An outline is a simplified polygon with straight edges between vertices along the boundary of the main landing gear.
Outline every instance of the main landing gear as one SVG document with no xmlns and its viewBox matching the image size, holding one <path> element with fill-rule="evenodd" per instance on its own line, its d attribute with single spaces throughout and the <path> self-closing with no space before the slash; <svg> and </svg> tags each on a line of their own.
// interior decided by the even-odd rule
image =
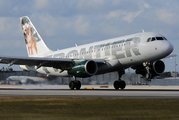
<svg viewBox="0 0 179 120">
<path fill-rule="evenodd" d="M 125 81 L 121 80 L 120 78 L 121 78 L 124 73 L 125 75 L 125 71 L 123 70 L 119 71 L 118 70 L 119 79 L 114 82 L 114 87 L 117 91 L 119 88 L 123 90 L 126 86 L 126 85 Z M 72 91 L 73 90 L 76 88 L 78 91 L 81 87 L 81 82 L 76 80 L 76 78 L 74 75 L 73 79 L 74 77 L 74 81 L 72 81 L 69 83 L 69 87 Z"/>
<path fill-rule="evenodd" d="M 125 81 L 119 80 L 118 80 L 114 82 L 114 87 L 117 91 L 120 87 L 122 90 L 126 87 L 126 85 Z"/>
<path fill-rule="evenodd" d="M 76 80 L 76 77 L 74 75 L 73 79 L 74 77 L 74 81 L 70 81 L 69 86 L 70 89 L 73 90 L 74 90 L 75 87 L 78 91 L 81 87 L 81 82 Z"/>
<path fill-rule="evenodd" d="M 124 73 L 125 75 L 125 71 L 123 70 L 119 71 L 118 70 L 119 80 L 115 81 L 114 83 L 114 87 L 117 91 L 120 87 L 122 90 L 126 87 L 126 85 L 125 81 L 121 80 L 120 78 L 121 78 Z"/>
</svg>

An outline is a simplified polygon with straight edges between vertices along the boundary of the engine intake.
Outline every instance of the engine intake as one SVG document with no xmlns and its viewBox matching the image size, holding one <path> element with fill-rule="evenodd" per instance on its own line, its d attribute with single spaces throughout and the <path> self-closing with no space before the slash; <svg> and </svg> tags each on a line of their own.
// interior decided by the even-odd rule
<svg viewBox="0 0 179 120">
<path fill-rule="evenodd" d="M 151 72 L 153 72 L 158 75 L 158 74 L 162 74 L 163 73 L 165 69 L 165 65 L 163 61 L 159 60 L 154 62 L 153 61 L 152 68 L 153 71 Z"/>
<path fill-rule="evenodd" d="M 88 77 L 92 76 L 96 74 L 98 70 L 98 66 L 97 66 L 96 62 L 95 62 L 92 60 L 86 60 L 75 64 L 74 65 L 69 72 L 69 74 L 71 74 L 77 77 L 84 77 L 82 78 L 87 77 Z"/>
</svg>

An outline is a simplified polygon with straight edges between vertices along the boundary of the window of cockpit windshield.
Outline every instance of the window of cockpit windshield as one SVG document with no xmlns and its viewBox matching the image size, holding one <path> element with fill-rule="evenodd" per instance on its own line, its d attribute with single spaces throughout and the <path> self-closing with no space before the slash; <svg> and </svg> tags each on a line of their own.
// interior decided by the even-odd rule
<svg viewBox="0 0 179 120">
<path fill-rule="evenodd" d="M 148 37 L 147 42 L 150 42 L 151 38 L 149 38 Z"/>
<path fill-rule="evenodd" d="M 162 37 L 156 37 L 157 40 L 164 40 L 164 38 Z"/>
<path fill-rule="evenodd" d="M 148 37 L 147 42 L 151 42 L 157 40 L 168 40 L 164 37 L 151 37 L 153 38 L 149 38 Z"/>
<path fill-rule="evenodd" d="M 154 37 L 153 36 L 151 41 L 155 41 L 157 39 Z"/>
</svg>

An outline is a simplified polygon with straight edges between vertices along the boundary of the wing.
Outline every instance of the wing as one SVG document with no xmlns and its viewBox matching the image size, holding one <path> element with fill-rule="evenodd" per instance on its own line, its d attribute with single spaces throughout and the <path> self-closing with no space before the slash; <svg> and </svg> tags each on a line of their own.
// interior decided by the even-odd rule
<svg viewBox="0 0 179 120">
<path fill-rule="evenodd" d="M 59 69 L 63 69 L 67 70 L 71 68 L 75 63 L 86 60 L 87 59 L 72 59 L 54 58 L 50 58 L 34 57 L 14 57 L 4 56 L 0 56 L 0 63 L 4 64 L 8 64 L 8 66 L 10 66 L 14 64 L 17 65 L 22 65 L 33 66 L 37 66 L 37 69 L 41 67 L 42 66 L 47 67 L 51 67 Z M 99 65 L 104 64 L 105 62 L 104 60 L 100 59 L 95 59 L 92 61 L 94 61 Z"/>
</svg>

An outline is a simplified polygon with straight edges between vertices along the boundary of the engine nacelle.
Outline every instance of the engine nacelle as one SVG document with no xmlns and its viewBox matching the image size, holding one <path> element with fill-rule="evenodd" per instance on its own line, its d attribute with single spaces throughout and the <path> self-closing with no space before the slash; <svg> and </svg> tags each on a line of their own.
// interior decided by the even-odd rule
<svg viewBox="0 0 179 120">
<path fill-rule="evenodd" d="M 163 73 L 165 69 L 165 65 L 163 61 L 159 60 L 158 61 L 154 61 L 152 64 L 151 71 L 150 72 L 154 74 L 152 75 L 158 75 Z"/>
<path fill-rule="evenodd" d="M 77 77 L 82 77 L 83 78 L 92 76 L 96 74 L 98 70 L 98 66 L 97 66 L 96 62 L 95 62 L 91 60 L 86 60 L 75 64 L 71 69 L 69 72 L 69 74 L 71 74 Z"/>
</svg>

